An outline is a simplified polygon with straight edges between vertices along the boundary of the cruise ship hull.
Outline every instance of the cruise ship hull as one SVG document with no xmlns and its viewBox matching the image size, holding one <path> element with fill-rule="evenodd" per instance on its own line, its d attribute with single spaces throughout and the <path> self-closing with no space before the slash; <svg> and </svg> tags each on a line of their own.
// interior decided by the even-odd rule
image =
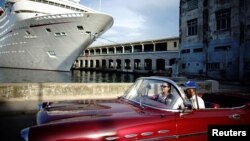
<svg viewBox="0 0 250 141">
<path fill-rule="evenodd" d="M 13 21 L 9 20 L 8 23 L 10 30 L 0 36 L 0 67 L 13 68 L 33 69 L 46 70 L 69 71 L 77 57 L 82 53 L 84 49 L 90 45 L 93 41 L 101 35 L 112 26 L 113 22 L 113 18 L 108 15 L 100 13 L 70 13 L 66 14 L 57 14 L 45 16 L 41 16 L 17 21 L 15 23 L 9 24 Z"/>
</svg>

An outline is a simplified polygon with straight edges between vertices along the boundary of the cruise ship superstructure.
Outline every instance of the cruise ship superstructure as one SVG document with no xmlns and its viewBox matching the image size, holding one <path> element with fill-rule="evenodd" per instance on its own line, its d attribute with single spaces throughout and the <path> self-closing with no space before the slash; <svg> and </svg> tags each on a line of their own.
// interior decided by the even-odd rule
<svg viewBox="0 0 250 141">
<path fill-rule="evenodd" d="M 5 0 L 5 7 L 0 9 L 0 67 L 13 68 L 48 70 L 69 71 L 77 57 L 81 54 L 83 50 L 87 47 L 97 38 L 110 28 L 113 24 L 113 19 L 110 15 L 93 10 L 80 4 L 79 0 Z"/>
</svg>

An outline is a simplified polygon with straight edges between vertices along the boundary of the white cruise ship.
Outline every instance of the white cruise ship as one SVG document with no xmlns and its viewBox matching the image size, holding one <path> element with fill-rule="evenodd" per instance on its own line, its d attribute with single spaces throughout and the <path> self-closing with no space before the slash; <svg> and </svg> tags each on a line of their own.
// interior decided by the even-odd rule
<svg viewBox="0 0 250 141">
<path fill-rule="evenodd" d="M 80 4 L 80 0 L 5 0 L 5 7 L 0 8 L 0 67 L 11 68 L 36 69 L 43 70 L 71 71 L 70 70 L 73 64 L 76 59 L 82 52 L 88 46 L 97 38 L 110 28 L 113 24 L 113 19 L 110 15 L 93 10 Z"/>
</svg>

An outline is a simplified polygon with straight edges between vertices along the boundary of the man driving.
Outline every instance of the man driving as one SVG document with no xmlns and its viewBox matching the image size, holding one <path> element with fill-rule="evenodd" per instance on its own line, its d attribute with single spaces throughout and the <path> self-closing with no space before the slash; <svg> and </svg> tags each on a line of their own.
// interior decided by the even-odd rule
<svg viewBox="0 0 250 141">
<path fill-rule="evenodd" d="M 162 82 L 161 88 L 162 92 L 153 96 L 153 99 L 160 102 L 167 104 L 170 104 L 172 101 L 174 96 L 170 93 L 171 89 L 171 88 L 170 84 L 169 84 L 165 82 L 163 84 Z"/>
</svg>

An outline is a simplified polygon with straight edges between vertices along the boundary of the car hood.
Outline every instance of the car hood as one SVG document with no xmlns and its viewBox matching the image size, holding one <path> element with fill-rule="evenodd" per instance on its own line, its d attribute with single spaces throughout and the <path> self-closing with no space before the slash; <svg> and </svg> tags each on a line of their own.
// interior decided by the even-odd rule
<svg viewBox="0 0 250 141">
<path fill-rule="evenodd" d="M 109 118 L 113 116 L 130 116 L 143 111 L 139 108 L 127 103 L 122 100 L 109 100 L 103 101 L 105 100 L 84 101 L 70 101 L 61 102 L 47 103 L 47 106 L 39 111 L 37 115 L 37 120 L 38 124 L 50 123 L 67 122 L 82 120 L 91 120 L 101 118 Z"/>
<path fill-rule="evenodd" d="M 175 134 L 175 125 L 174 123 L 175 113 L 171 112 L 164 112 L 164 116 L 161 111 L 148 108 L 148 110 L 146 107 L 142 108 L 136 103 L 129 103 L 128 101 L 121 99 L 116 100 L 110 100 L 106 101 L 98 100 L 94 101 L 94 103 L 86 102 L 63 102 L 51 103 L 39 111 L 37 118 L 40 120 L 38 124 L 29 128 L 29 136 L 30 140 L 44 141 L 61 140 L 71 139 L 74 140 L 109 140 L 112 138 L 122 136 L 134 136 L 134 134 L 142 132 L 146 134 L 148 131 L 152 132 L 156 128 L 160 130 L 162 125 L 169 126 L 165 129 L 174 129 L 170 131 L 169 130 L 168 134 Z M 162 124 L 167 121 L 169 121 L 169 124 Z"/>
</svg>

